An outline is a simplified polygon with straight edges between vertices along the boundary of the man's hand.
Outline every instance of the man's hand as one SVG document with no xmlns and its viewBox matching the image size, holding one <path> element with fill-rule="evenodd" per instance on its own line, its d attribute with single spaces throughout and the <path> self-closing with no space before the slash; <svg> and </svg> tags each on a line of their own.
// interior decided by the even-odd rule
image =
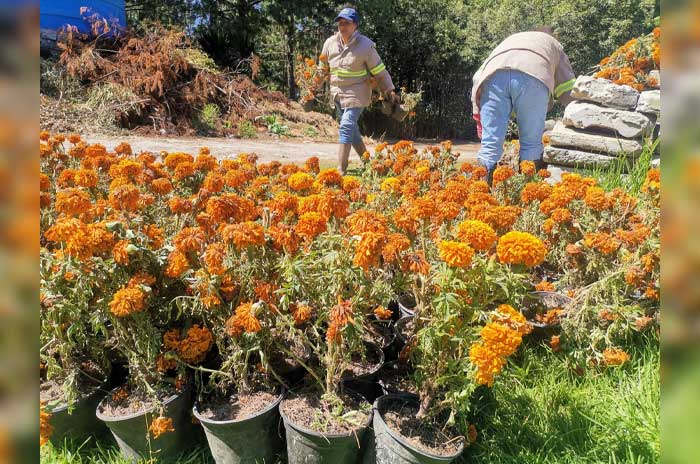
<svg viewBox="0 0 700 464">
<path fill-rule="evenodd" d="M 394 93 L 396 92 L 392 90 L 388 95 L 388 99 L 390 103 L 397 104 L 395 105 L 401 104 L 401 100 L 398 94 Z"/>
</svg>

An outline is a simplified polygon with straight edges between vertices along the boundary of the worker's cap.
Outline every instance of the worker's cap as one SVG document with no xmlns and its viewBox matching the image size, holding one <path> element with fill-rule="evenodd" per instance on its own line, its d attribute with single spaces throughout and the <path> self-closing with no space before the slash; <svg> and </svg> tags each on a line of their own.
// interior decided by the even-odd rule
<svg viewBox="0 0 700 464">
<path fill-rule="evenodd" d="M 352 8 L 343 8 L 339 13 L 335 19 L 335 22 L 338 22 L 342 18 L 351 21 L 355 23 L 359 23 L 359 16 L 356 10 Z"/>
</svg>

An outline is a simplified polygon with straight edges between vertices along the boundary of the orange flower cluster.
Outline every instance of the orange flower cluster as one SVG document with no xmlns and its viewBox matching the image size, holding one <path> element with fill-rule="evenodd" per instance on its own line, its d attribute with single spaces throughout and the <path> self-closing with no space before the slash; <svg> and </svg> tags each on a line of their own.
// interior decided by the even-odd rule
<svg viewBox="0 0 700 464">
<path fill-rule="evenodd" d="M 40 403 L 39 420 L 40 418 L 40 446 L 44 446 L 48 442 L 50 437 L 53 433 L 53 427 L 50 423 L 50 421 L 52 414 L 45 410 L 44 403 Z"/>
<path fill-rule="evenodd" d="M 523 316 L 508 305 L 500 305 L 492 321 L 480 330 L 480 341 L 472 345 L 469 352 L 470 361 L 477 367 L 476 378 L 477 384 L 492 386 L 494 381 L 494 376 L 502 370 L 506 362 L 506 358 L 514 353 L 522 342 L 522 336 L 530 330 L 529 326 Z"/>
<path fill-rule="evenodd" d="M 244 332 L 249 333 L 254 333 L 259 332 L 262 328 L 260 321 L 256 316 L 256 306 L 252 303 L 241 303 L 236 309 L 234 315 L 229 318 L 226 323 L 226 331 L 231 336 L 237 336 Z"/>
<path fill-rule="evenodd" d="M 460 268 L 465 268 L 470 266 L 475 251 L 469 245 L 459 242 L 442 240 L 439 245 L 439 250 L 440 258 L 450 266 Z"/>
<path fill-rule="evenodd" d="M 328 328 L 326 334 L 326 339 L 327 343 L 340 343 L 342 330 L 344 329 L 349 322 L 352 322 L 353 308 L 350 300 L 343 300 L 338 296 L 338 302 L 330 311 L 329 315 Z"/>
<path fill-rule="evenodd" d="M 460 223 L 457 227 L 456 235 L 459 240 L 468 244 L 476 250 L 483 251 L 489 250 L 497 240 L 497 236 L 496 233 L 491 226 L 481 221 L 475 220 L 467 220 Z"/>
<path fill-rule="evenodd" d="M 140 288 L 134 287 L 123 287 L 114 294 L 111 302 L 109 304 L 110 311 L 117 317 L 124 317 L 143 311 L 145 308 L 145 294 Z"/>
<path fill-rule="evenodd" d="M 393 312 L 392 310 L 382 306 L 378 306 L 380 307 L 375 308 L 373 312 L 376 317 L 381 320 L 388 320 L 392 318 Z"/>
<path fill-rule="evenodd" d="M 195 323 L 193 326 L 189 328 L 184 338 L 180 338 L 180 331 L 177 329 L 171 329 L 164 334 L 164 345 L 168 350 L 175 351 L 182 360 L 190 364 L 197 364 L 202 362 L 213 345 L 213 336 L 210 330 Z M 160 367 L 172 366 L 164 359 Z M 168 370 L 167 368 L 162 370 Z"/>
<path fill-rule="evenodd" d="M 155 440 L 166 433 L 175 431 L 172 418 L 165 417 L 163 416 L 159 416 L 152 421 L 149 427 L 149 431 Z"/>
<path fill-rule="evenodd" d="M 630 40 L 599 63 L 600 69 L 594 76 L 611 80 L 617 84 L 630 86 L 640 91 L 658 86 L 658 82 L 649 76 L 649 71 L 660 68 L 660 35 L 661 31 L 658 26 L 651 34 Z"/>
<path fill-rule="evenodd" d="M 596 250 L 606 255 L 614 254 L 620 248 L 620 243 L 616 238 L 605 232 L 586 233 L 583 240 L 586 247 Z"/>
<path fill-rule="evenodd" d="M 291 313 L 295 323 L 295 325 L 299 326 L 310 320 L 312 313 L 312 308 L 307 305 L 303 304 L 300 304 L 291 306 Z"/>
<path fill-rule="evenodd" d="M 498 258 L 502 263 L 513 264 L 523 264 L 530 267 L 541 264 L 544 260 L 547 254 L 547 250 L 542 241 L 527 232 L 511 231 L 501 237 L 498 241 L 496 250 Z"/>
<path fill-rule="evenodd" d="M 623 350 L 616 348 L 611 348 L 604 350 L 603 355 L 604 361 L 607 366 L 619 366 L 627 362 L 630 358 L 628 354 Z"/>
</svg>

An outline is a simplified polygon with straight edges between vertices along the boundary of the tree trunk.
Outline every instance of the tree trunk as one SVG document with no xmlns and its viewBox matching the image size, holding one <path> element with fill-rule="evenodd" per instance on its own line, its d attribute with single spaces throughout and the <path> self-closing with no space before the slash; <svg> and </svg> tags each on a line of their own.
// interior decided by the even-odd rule
<svg viewBox="0 0 700 464">
<path fill-rule="evenodd" d="M 286 64 L 287 84 L 288 98 L 295 101 L 297 98 L 297 92 L 294 74 L 294 66 L 295 62 L 294 57 L 293 41 L 294 33 L 294 25 L 292 24 L 285 28 L 286 50 Z"/>
</svg>

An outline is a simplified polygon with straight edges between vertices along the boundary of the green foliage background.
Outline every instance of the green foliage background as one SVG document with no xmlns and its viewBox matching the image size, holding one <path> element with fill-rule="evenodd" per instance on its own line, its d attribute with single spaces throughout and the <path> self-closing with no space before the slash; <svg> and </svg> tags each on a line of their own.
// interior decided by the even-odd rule
<svg viewBox="0 0 700 464">
<path fill-rule="evenodd" d="M 631 38 L 650 32 L 660 14 L 660 0 L 357 0 L 354 4 L 361 16 L 360 30 L 374 41 L 397 86 L 412 92 L 423 89 L 423 97 L 416 121 L 417 137 L 475 138 L 469 99 L 472 75 L 494 46 L 510 34 L 549 24 L 567 52 L 577 74 L 587 73 L 604 57 Z M 186 30 L 221 67 L 244 69 L 252 52 L 262 58 L 262 66 L 255 79 L 258 83 L 283 92 L 294 99 L 298 96 L 292 72 L 296 55 L 317 57 L 325 39 L 336 31 L 332 20 L 344 3 L 325 0 L 172 0 L 166 3 L 155 0 L 127 0 L 128 24 L 137 27 L 156 21 Z M 362 121 L 365 133 L 391 135 L 392 125 L 375 110 L 365 111 Z"/>
</svg>

